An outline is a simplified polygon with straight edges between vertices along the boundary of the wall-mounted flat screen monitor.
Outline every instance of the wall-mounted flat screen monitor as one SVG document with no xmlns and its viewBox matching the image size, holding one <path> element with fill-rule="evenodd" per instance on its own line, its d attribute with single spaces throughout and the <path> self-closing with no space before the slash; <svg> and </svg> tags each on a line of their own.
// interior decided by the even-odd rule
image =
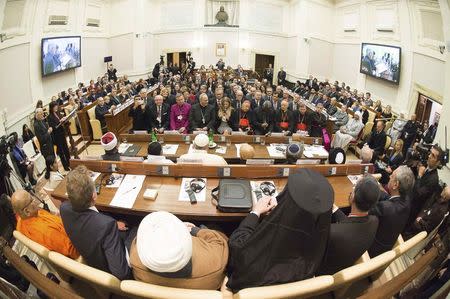
<svg viewBox="0 0 450 299">
<path fill-rule="evenodd" d="M 67 36 L 65 37 L 59 37 L 43 38 L 41 44 L 42 77 L 52 74 L 64 71 L 81 66 L 81 36 Z"/>
<path fill-rule="evenodd" d="M 361 55 L 360 72 L 370 76 L 374 77 L 398 84 L 400 80 L 401 52 L 401 48 L 395 46 L 366 43 L 362 43 L 361 50 Z"/>
</svg>

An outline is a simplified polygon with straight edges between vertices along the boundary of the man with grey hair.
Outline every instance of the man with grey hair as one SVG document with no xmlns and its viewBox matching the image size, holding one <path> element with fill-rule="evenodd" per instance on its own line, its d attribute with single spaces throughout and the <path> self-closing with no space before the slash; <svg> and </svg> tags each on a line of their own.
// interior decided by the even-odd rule
<svg viewBox="0 0 450 299">
<path fill-rule="evenodd" d="M 238 89 L 236 93 L 236 97 L 235 101 L 232 102 L 233 107 L 237 110 L 240 110 L 243 102 L 244 96 L 244 95 L 241 89 Z"/>
<path fill-rule="evenodd" d="M 40 145 L 40 150 L 45 159 L 49 155 L 54 155 L 53 143 L 51 134 L 52 132 L 52 128 L 48 126 L 48 125 L 44 119 L 44 112 L 42 108 L 37 108 L 35 112 L 34 131 Z"/>
<path fill-rule="evenodd" d="M 199 98 L 199 103 L 193 105 L 190 111 L 189 116 L 190 132 L 195 131 L 205 131 L 214 130 L 215 120 L 216 116 L 214 107 L 208 103 L 208 97 L 206 93 L 202 93 Z"/>
<path fill-rule="evenodd" d="M 384 192 L 383 191 L 380 197 L 380 201 L 370 210 L 369 214 L 377 216 L 379 220 L 379 224 L 375 239 L 370 249 L 368 250 L 370 257 L 374 257 L 387 251 L 391 250 L 399 235 L 405 227 L 409 216 L 411 207 L 410 200 L 410 194 L 413 188 L 415 180 L 413 172 L 406 166 L 399 166 L 391 175 L 387 186 L 390 195 Z"/>
</svg>

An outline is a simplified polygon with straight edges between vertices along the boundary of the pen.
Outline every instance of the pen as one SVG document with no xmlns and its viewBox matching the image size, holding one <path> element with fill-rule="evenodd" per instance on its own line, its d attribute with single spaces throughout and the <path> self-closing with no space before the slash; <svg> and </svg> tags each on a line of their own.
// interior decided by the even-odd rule
<svg viewBox="0 0 450 299">
<path fill-rule="evenodd" d="M 136 186 L 132 188 L 121 194 L 124 195 L 137 188 L 136 187 Z"/>
</svg>

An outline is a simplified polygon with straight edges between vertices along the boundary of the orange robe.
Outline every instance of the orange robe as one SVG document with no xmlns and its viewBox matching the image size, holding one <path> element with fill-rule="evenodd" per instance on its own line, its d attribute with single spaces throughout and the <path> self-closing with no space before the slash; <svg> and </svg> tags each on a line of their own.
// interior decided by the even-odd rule
<svg viewBox="0 0 450 299">
<path fill-rule="evenodd" d="M 24 219 L 18 216 L 16 229 L 30 239 L 42 245 L 48 249 L 57 252 L 74 259 L 78 258 L 80 254 L 73 245 L 66 233 L 60 216 L 53 215 L 45 210 L 40 209 L 37 216 Z"/>
</svg>

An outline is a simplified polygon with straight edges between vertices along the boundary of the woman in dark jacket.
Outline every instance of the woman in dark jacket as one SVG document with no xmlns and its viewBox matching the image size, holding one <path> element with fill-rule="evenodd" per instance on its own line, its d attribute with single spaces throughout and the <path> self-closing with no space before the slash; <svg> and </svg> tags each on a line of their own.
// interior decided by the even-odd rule
<svg viewBox="0 0 450 299">
<path fill-rule="evenodd" d="M 52 128 L 52 135 L 53 143 L 57 148 L 57 154 L 60 156 L 61 162 L 65 170 L 69 172 L 70 158 L 70 154 L 66 139 L 65 129 L 63 124 L 66 119 L 66 117 L 62 115 L 58 104 L 52 101 L 49 106 L 49 114 L 47 118 L 48 125 Z"/>
</svg>

